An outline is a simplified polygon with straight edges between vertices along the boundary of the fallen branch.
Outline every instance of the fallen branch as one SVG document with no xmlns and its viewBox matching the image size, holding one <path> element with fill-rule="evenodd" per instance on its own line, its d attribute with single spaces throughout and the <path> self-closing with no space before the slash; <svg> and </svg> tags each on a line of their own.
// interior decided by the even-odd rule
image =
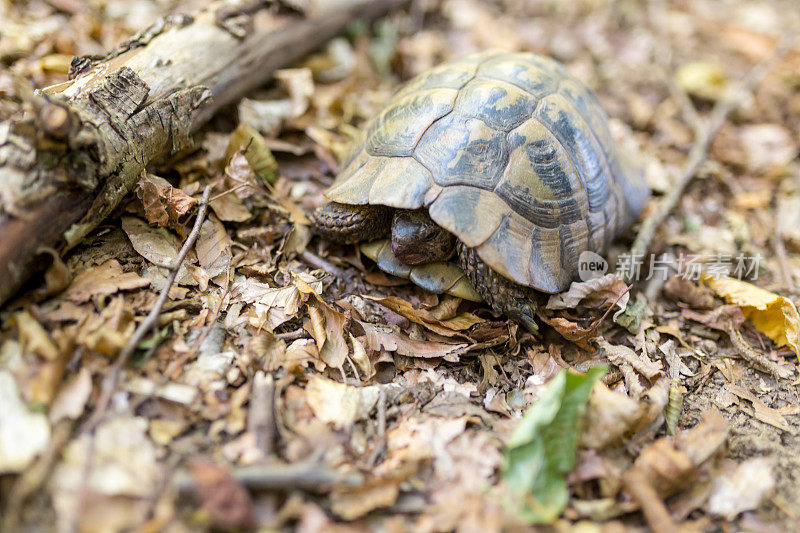
<svg viewBox="0 0 800 533">
<path fill-rule="evenodd" d="M 791 49 L 793 39 L 785 36 L 770 55 L 754 66 L 746 76 L 735 86 L 730 89 L 727 95 L 715 105 L 707 121 L 697 120 L 695 128 L 695 141 L 691 148 L 684 168 L 676 182 L 661 200 L 653 213 L 646 217 L 641 226 L 631 249 L 631 257 L 643 258 L 649 251 L 656 232 L 677 205 L 684 190 L 696 175 L 701 165 L 707 157 L 707 153 L 713 139 L 726 120 L 728 116 L 740 103 L 745 96 L 751 94 L 754 89 Z"/>
<path fill-rule="evenodd" d="M 355 487 L 361 485 L 364 481 L 363 476 L 355 472 L 344 474 L 329 469 L 322 465 L 319 460 L 313 459 L 293 464 L 269 463 L 233 468 L 231 472 L 232 477 L 246 488 L 253 491 L 287 491 L 302 490 L 310 492 L 324 492 L 334 486 L 347 487 Z M 195 484 L 193 479 L 184 471 L 179 471 L 174 478 L 175 485 L 179 492 L 184 494 L 194 492 Z"/>
<path fill-rule="evenodd" d="M 304 15 L 279 13 L 274 8 L 279 2 L 253 0 L 239 3 L 217 2 L 195 16 L 173 16 L 163 19 L 104 57 L 75 58 L 70 71 L 73 79 L 34 94 L 20 82 L 12 95 L 2 95 L 5 122 L 0 123 L 0 305 L 9 299 L 30 276 L 44 266 L 39 250 L 46 247 L 64 251 L 75 245 L 110 214 L 135 185 L 142 170 L 157 156 L 190 145 L 189 135 L 221 108 L 269 80 L 275 70 L 292 64 L 338 34 L 354 20 L 376 18 L 404 4 L 406 0 L 308 0 Z"/>
</svg>

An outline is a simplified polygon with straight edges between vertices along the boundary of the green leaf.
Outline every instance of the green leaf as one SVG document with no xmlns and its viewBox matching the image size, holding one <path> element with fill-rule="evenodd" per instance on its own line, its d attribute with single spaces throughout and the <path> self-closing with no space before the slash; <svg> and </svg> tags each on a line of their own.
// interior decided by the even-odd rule
<svg viewBox="0 0 800 533">
<path fill-rule="evenodd" d="M 607 372 L 607 367 L 603 366 L 592 369 L 584 375 L 579 375 L 563 370 L 547 384 L 540 397 L 527 411 L 515 429 L 506 447 L 502 471 L 513 500 L 510 507 L 521 519 L 529 523 L 553 523 L 567 505 L 569 494 L 565 476 L 574 468 L 580 424 L 591 390 L 596 382 Z"/>
</svg>

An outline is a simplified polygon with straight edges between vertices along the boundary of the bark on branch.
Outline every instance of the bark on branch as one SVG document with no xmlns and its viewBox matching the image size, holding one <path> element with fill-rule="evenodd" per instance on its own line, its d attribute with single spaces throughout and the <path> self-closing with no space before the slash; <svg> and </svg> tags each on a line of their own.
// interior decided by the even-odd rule
<svg viewBox="0 0 800 533">
<path fill-rule="evenodd" d="M 303 14 L 278 12 L 273 1 L 238 2 L 235 10 L 223 1 L 194 16 L 176 16 L 165 18 L 102 58 L 75 58 L 71 70 L 72 80 L 30 95 L 23 90 L 0 101 L 0 304 L 5 303 L 40 266 L 39 253 L 43 248 L 70 249 L 107 217 L 135 184 L 143 167 L 160 154 L 186 146 L 191 133 L 220 108 L 267 81 L 275 70 L 292 64 L 338 34 L 355 19 L 374 19 L 404 4 L 406 0 L 312 0 Z"/>
</svg>

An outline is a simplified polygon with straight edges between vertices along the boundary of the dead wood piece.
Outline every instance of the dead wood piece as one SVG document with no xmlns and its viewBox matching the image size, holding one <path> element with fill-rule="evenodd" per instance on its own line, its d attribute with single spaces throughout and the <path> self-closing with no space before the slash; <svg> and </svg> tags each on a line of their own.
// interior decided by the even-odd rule
<svg viewBox="0 0 800 533">
<path fill-rule="evenodd" d="M 23 89 L 5 105 L 16 110 L 0 126 L 0 305 L 8 300 L 32 274 L 46 265 L 37 257 L 42 246 L 64 251 L 75 245 L 102 221 L 134 187 L 142 170 L 157 156 L 189 145 L 189 135 L 221 108 L 267 81 L 275 70 L 292 64 L 335 36 L 356 19 L 374 19 L 404 4 L 407 0 L 314 0 L 307 2 L 304 16 L 271 11 L 272 2 L 250 3 L 239 12 L 230 12 L 230 3 L 218 2 L 196 15 L 165 18 L 104 57 L 77 58 L 71 69 L 76 78 L 34 94 Z"/>
<path fill-rule="evenodd" d="M 310 492 L 324 492 L 334 486 L 353 487 L 358 486 L 363 483 L 363 476 L 357 473 L 344 474 L 328 469 L 315 460 L 311 460 L 292 464 L 270 463 L 234 468 L 231 472 L 233 478 L 247 488 L 254 491 L 285 491 L 302 490 Z M 194 491 L 194 481 L 184 472 L 179 472 L 175 477 L 175 485 L 180 493 L 190 493 Z"/>
</svg>

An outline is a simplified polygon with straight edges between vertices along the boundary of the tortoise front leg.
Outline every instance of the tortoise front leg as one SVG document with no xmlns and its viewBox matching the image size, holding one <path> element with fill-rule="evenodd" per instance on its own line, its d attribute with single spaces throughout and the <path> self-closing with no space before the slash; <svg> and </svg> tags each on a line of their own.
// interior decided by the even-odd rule
<svg viewBox="0 0 800 533">
<path fill-rule="evenodd" d="M 462 243 L 458 243 L 458 250 L 459 264 L 477 292 L 497 312 L 508 316 L 522 323 L 529 332 L 536 333 L 539 329 L 534 318 L 538 305 L 535 291 L 515 283 L 494 271 L 480 259 L 474 249 L 468 247 Z"/>
<path fill-rule="evenodd" d="M 392 214 L 392 209 L 381 205 L 353 205 L 330 202 L 318 208 L 312 213 L 310 218 L 316 233 L 326 239 L 345 244 L 349 244 L 377 239 L 385 236 L 390 229 Z"/>
</svg>

